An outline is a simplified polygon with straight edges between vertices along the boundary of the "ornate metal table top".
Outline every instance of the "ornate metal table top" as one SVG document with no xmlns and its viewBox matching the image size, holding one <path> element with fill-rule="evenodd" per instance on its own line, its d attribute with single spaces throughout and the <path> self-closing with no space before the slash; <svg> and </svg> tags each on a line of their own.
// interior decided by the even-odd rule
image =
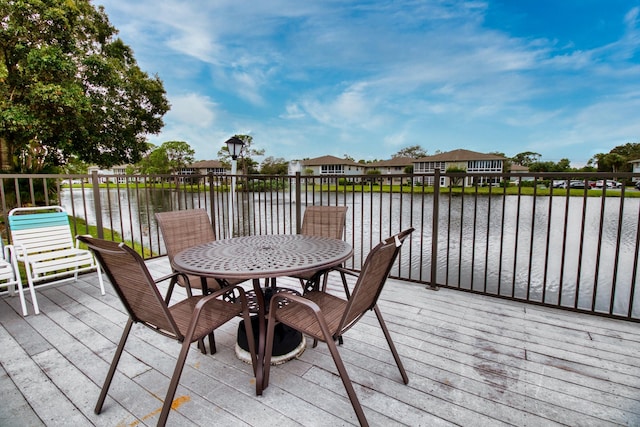
<svg viewBox="0 0 640 427">
<path fill-rule="evenodd" d="M 218 240 L 184 250 L 175 256 L 173 263 L 177 270 L 196 275 L 214 277 L 224 279 L 255 279 L 294 275 L 332 267 L 340 264 L 351 256 L 353 252 L 349 244 L 341 240 L 295 234 L 297 235 L 265 235 L 249 236 Z"/>
</svg>

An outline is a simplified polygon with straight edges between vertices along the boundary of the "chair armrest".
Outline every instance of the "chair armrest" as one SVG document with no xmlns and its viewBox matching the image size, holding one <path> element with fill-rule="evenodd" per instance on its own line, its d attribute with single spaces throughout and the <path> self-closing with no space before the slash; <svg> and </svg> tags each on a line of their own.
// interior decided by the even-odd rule
<svg viewBox="0 0 640 427">
<path fill-rule="evenodd" d="M 159 283 L 167 280 L 174 279 L 174 277 L 177 282 L 177 277 L 182 277 L 185 282 L 185 288 L 188 297 L 192 297 L 192 291 L 190 281 L 187 275 L 181 272 L 174 272 L 153 280 L 156 285 Z M 169 286 L 167 291 L 167 295 L 165 295 L 165 303 L 169 304 L 171 292 L 175 283 L 176 282 L 172 281 Z"/>
<path fill-rule="evenodd" d="M 245 289 L 240 286 L 236 285 L 237 286 L 232 286 L 224 287 L 218 290 L 207 295 L 206 298 L 209 299 L 217 298 L 223 296 L 232 291 L 238 291 L 241 301 L 244 297 L 246 301 L 246 293 Z"/>
<path fill-rule="evenodd" d="M 333 270 L 346 274 L 351 276 L 358 277 L 359 275 L 359 274 L 351 270 L 341 267 L 338 266 L 338 267 L 333 268 Z"/>
<path fill-rule="evenodd" d="M 178 276 L 182 276 L 185 280 L 185 282 L 190 288 L 190 282 L 186 274 L 179 272 L 173 272 L 173 273 L 166 275 L 156 279 L 154 279 L 154 283 L 159 283 L 163 281 L 171 279 Z"/>
<path fill-rule="evenodd" d="M 287 305 L 298 305 L 302 306 L 312 314 L 318 323 L 323 336 L 313 337 L 325 341 L 329 340 L 333 335 L 328 326 L 328 324 L 324 314 L 316 303 L 302 296 L 287 294 L 276 294 L 271 298 L 269 316 L 269 322 L 275 321 L 282 321 L 283 319 L 278 317 L 278 302 L 286 299 L 290 303 Z M 295 328 L 295 325 L 288 325 Z"/>
<path fill-rule="evenodd" d="M 4 251 L 3 255 L 5 261 L 10 263 L 14 270 L 17 277 L 20 278 L 20 274 L 17 257 L 15 252 L 16 252 L 14 245 L 10 244 L 8 245 L 4 245 Z"/>
<path fill-rule="evenodd" d="M 318 305 L 314 302 L 302 296 L 288 293 L 277 293 L 272 296 L 270 302 L 269 313 L 276 312 L 273 310 L 277 310 L 278 306 L 278 301 L 286 300 L 291 303 L 303 305 L 307 308 L 312 311 L 317 315 L 321 314 L 321 311 Z"/>
<path fill-rule="evenodd" d="M 26 249 L 20 244 L 11 244 L 9 245 L 5 245 L 5 250 L 8 249 L 10 254 L 15 256 L 18 257 L 22 257 L 22 258 L 26 263 L 28 259 L 28 255 Z"/>
<path fill-rule="evenodd" d="M 3 245 L 3 256 L 5 260 L 8 260 L 13 254 L 14 250 L 14 246 L 9 244 L 5 245 Z"/>
<path fill-rule="evenodd" d="M 241 307 L 244 314 L 248 319 L 249 314 L 248 307 L 248 303 L 245 290 L 239 286 L 234 286 L 220 289 L 212 293 L 202 297 L 195 306 L 192 321 L 196 322 L 204 306 L 213 300 L 215 300 L 222 296 L 231 291 L 238 291 L 238 296 L 241 302 Z"/>
<path fill-rule="evenodd" d="M 77 238 L 82 237 L 87 237 L 91 238 L 94 237 L 90 234 L 83 234 L 81 235 L 76 235 L 74 239 L 76 244 L 75 245 L 76 249 L 79 249 L 80 247 L 80 243 L 81 243 L 79 239 Z"/>
</svg>

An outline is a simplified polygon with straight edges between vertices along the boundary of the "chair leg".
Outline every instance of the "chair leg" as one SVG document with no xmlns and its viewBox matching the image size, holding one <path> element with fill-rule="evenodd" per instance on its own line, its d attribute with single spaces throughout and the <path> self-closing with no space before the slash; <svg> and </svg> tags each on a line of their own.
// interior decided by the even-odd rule
<svg viewBox="0 0 640 427">
<path fill-rule="evenodd" d="M 215 342 L 214 332 L 213 331 L 207 336 L 209 337 L 210 353 L 210 354 L 214 354 L 218 351 L 217 350 Z"/>
<path fill-rule="evenodd" d="M 392 340 L 389 332 L 384 321 L 381 313 L 377 304 L 374 307 L 374 311 L 377 317 L 388 344 L 390 348 L 398 368 L 400 372 L 403 379 L 404 384 L 408 384 L 408 377 L 401 361 L 398 353 Z"/>
<path fill-rule="evenodd" d="M 340 271 L 340 273 L 343 285 L 345 291 L 346 299 L 349 299 L 350 297 L 350 291 L 347 282 L 345 273 L 342 271 Z"/>
<path fill-rule="evenodd" d="M 181 351 L 177 361 L 163 405 L 161 413 L 157 425 L 159 427 L 165 426 L 179 382 L 190 347 L 191 342 L 186 336 L 184 342 L 183 340 Z"/>
<path fill-rule="evenodd" d="M 369 426 L 367 421 L 352 384 L 335 343 L 329 336 L 326 342 L 340 376 L 348 396 L 355 411 L 359 422 L 361 426 Z"/>
<path fill-rule="evenodd" d="M 31 272 L 27 268 L 25 263 L 25 268 L 27 271 L 28 284 L 30 293 L 32 299 L 32 303 L 34 310 L 34 314 L 39 314 L 40 312 L 35 290 L 35 285 L 31 276 L 30 277 Z"/>
<path fill-rule="evenodd" d="M 129 318 L 125 327 L 118 346 L 115 353 L 109 370 L 96 405 L 94 412 L 98 415 L 100 413 L 107 394 L 109 388 L 114 375 L 121 356 L 126 342 L 131 329 L 133 324 L 132 318 Z"/>
<path fill-rule="evenodd" d="M 19 279 L 17 283 L 18 287 L 18 291 L 22 310 L 23 316 L 27 316 L 28 312 L 26 304 L 26 298 L 25 300 L 24 290 L 22 282 Z M 30 288 L 30 292 L 32 292 L 32 295 L 35 294 L 34 290 Z"/>
<path fill-rule="evenodd" d="M 101 295 L 105 295 L 106 293 L 104 285 L 103 274 L 102 269 L 99 263 L 96 262 L 96 270 L 98 278 L 101 291 Z"/>
<path fill-rule="evenodd" d="M 268 387 L 272 353 L 273 349 L 273 344 L 275 325 L 277 322 L 274 316 L 270 315 L 267 321 L 267 325 L 266 342 L 264 358 L 263 373 L 263 390 Z"/>
</svg>

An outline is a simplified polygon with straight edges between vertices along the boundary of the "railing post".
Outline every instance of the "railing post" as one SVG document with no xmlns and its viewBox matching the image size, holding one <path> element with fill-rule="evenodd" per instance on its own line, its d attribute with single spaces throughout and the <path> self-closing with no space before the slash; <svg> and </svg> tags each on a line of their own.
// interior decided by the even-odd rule
<svg viewBox="0 0 640 427">
<path fill-rule="evenodd" d="M 181 202 L 181 195 L 179 179 L 178 177 L 174 175 L 171 179 L 176 190 L 177 210 L 180 210 Z"/>
<path fill-rule="evenodd" d="M 432 220 L 432 226 L 431 235 L 432 239 L 431 254 L 431 278 L 429 286 L 429 289 L 434 290 L 439 290 L 439 286 L 437 284 L 438 236 L 439 214 L 439 203 L 440 181 L 440 169 L 435 169 L 433 186 L 434 190 L 433 197 Z"/>
<path fill-rule="evenodd" d="M 215 231 L 216 227 L 216 217 L 214 207 L 214 185 L 213 172 L 210 172 L 205 176 L 208 177 L 209 197 L 209 209 L 211 213 L 210 218 L 211 218 L 212 226 Z M 206 180 L 208 178 L 205 178 L 205 182 Z"/>
<path fill-rule="evenodd" d="M 96 220 L 97 233 L 97 237 L 104 240 L 104 234 L 102 218 L 102 213 L 100 196 L 99 183 L 98 172 L 94 170 L 91 175 L 92 185 L 92 190 L 94 202 L 94 209 Z"/>
<path fill-rule="evenodd" d="M 296 225 L 296 234 L 300 234 L 301 230 L 301 217 L 302 219 L 301 212 L 301 172 L 297 171 L 295 177 L 295 186 L 296 184 L 295 195 L 296 198 L 295 203 Z"/>
</svg>

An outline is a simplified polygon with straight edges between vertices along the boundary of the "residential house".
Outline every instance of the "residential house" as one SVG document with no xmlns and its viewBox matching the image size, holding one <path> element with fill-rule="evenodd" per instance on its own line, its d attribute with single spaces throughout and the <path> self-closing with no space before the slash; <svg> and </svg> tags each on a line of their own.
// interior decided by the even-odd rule
<svg viewBox="0 0 640 427">
<path fill-rule="evenodd" d="M 229 173 L 230 169 L 226 167 L 223 163 L 217 160 L 204 160 L 202 161 L 196 161 L 185 167 L 180 169 L 179 174 L 188 175 L 206 175 L 210 173 L 217 175 L 224 175 Z"/>
<path fill-rule="evenodd" d="M 635 173 L 640 173 L 640 159 L 636 159 L 628 162 L 632 165 L 632 172 Z M 638 177 L 634 177 L 632 178 L 633 182 L 635 182 L 640 181 L 640 178 Z"/>
<path fill-rule="evenodd" d="M 109 169 L 102 169 L 98 166 L 88 166 L 88 174 L 92 174 L 93 172 L 97 172 L 98 178 L 99 183 L 104 184 L 108 182 L 113 183 L 118 183 L 122 184 L 126 183 L 126 169 L 131 165 L 117 165 L 119 166 L 114 166 Z"/>
<path fill-rule="evenodd" d="M 414 175 L 427 174 L 433 174 L 437 168 L 443 173 L 451 169 L 458 169 L 466 171 L 469 175 L 466 178 L 464 185 L 472 185 L 476 182 L 483 184 L 498 183 L 503 180 L 499 177 L 490 177 L 482 176 L 482 174 L 493 173 L 502 173 L 505 158 L 495 154 L 487 154 L 461 149 L 455 150 L 430 156 L 426 156 L 418 159 L 414 159 Z M 450 186 L 450 181 L 449 177 L 441 176 L 440 181 L 440 186 Z M 434 181 L 433 176 L 427 176 L 424 180 L 425 185 L 433 185 Z M 472 176 L 475 174 L 479 176 Z"/>
<path fill-rule="evenodd" d="M 413 163 L 414 159 L 410 157 L 395 157 L 391 159 L 373 162 L 365 165 L 367 171 L 376 170 L 380 172 L 380 176 L 395 175 L 388 178 L 388 184 L 402 184 L 402 176 L 397 176 L 401 174 L 405 174 L 408 167 L 413 167 Z"/>
<path fill-rule="evenodd" d="M 298 170 L 304 175 L 310 174 L 315 176 L 332 175 L 344 175 L 346 179 L 350 175 L 361 175 L 365 173 L 365 165 L 349 160 L 328 155 L 311 159 L 306 159 L 298 162 L 290 164 L 290 172 L 294 166 L 300 169 Z M 323 180 L 323 182 L 328 182 L 328 180 Z"/>
<path fill-rule="evenodd" d="M 535 177 L 531 176 L 520 176 L 529 173 L 529 169 L 527 166 L 523 166 L 518 164 L 512 164 L 510 168 L 510 173 L 511 171 L 510 181 L 516 184 L 520 183 L 520 181 L 533 181 Z"/>
</svg>

